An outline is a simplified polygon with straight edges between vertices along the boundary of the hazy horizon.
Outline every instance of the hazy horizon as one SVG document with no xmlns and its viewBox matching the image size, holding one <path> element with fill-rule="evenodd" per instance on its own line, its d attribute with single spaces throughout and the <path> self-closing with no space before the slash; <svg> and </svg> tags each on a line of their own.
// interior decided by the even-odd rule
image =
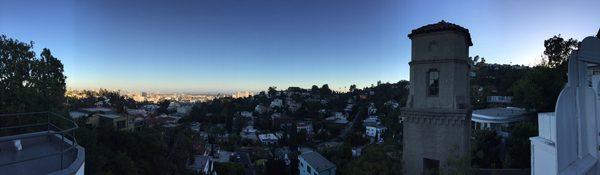
<svg viewBox="0 0 600 175">
<path fill-rule="evenodd" d="M 154 1 L 8 1 L 0 0 L 0 34 L 25 42 L 34 41 L 37 54 L 43 48 L 48 48 L 63 62 L 67 81 L 67 87 L 75 89 L 93 89 L 102 88 L 135 91 L 190 92 L 209 92 L 262 91 L 273 85 L 283 90 L 290 86 L 306 88 L 328 84 L 333 90 L 346 89 L 354 83 L 360 88 L 369 86 L 379 81 L 392 83 L 408 79 L 410 54 L 410 41 L 407 36 L 412 29 L 443 20 L 460 25 L 470 30 L 474 45 L 470 51 L 470 56 L 480 55 L 491 63 L 533 65 L 539 62 L 544 48 L 543 41 L 555 35 L 581 40 L 586 36 L 596 35 L 600 15 L 595 8 L 600 6 L 600 1 L 525 1 L 470 1 L 454 2 L 420 1 L 416 2 L 402 1 L 328 1 L 187 1 L 170 2 Z"/>
</svg>

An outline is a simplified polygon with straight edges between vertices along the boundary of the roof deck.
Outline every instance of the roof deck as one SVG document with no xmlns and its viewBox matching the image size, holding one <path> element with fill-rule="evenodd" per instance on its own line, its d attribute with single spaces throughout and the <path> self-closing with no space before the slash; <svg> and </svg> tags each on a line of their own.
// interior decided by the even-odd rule
<svg viewBox="0 0 600 175">
<path fill-rule="evenodd" d="M 3 174 L 23 174 L 27 175 L 46 174 L 84 174 L 85 149 L 78 145 L 73 135 L 77 125 L 69 119 L 53 113 L 45 113 L 7 114 L 0 114 L 0 123 L 7 124 L 0 128 L 0 171 Z M 19 151 L 17 146 L 20 141 L 21 148 Z"/>
</svg>

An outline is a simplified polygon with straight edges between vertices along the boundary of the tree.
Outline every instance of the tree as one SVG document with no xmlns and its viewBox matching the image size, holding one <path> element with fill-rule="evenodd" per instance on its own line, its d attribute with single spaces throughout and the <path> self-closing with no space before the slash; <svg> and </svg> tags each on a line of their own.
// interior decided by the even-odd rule
<svg viewBox="0 0 600 175">
<path fill-rule="evenodd" d="M 485 130 L 477 130 L 474 134 L 475 141 L 472 144 L 472 156 L 473 154 L 472 164 L 479 168 L 502 168 L 502 164 L 500 156 L 500 145 L 502 142 L 500 138 L 495 131 Z"/>
<path fill-rule="evenodd" d="M 319 92 L 319 87 L 315 85 L 312 85 L 311 90 L 312 93 L 316 93 Z"/>
<path fill-rule="evenodd" d="M 508 146 L 508 150 L 509 162 L 508 162 L 511 168 L 527 168 L 531 165 L 530 161 L 531 155 L 531 151 L 529 138 L 537 135 L 537 127 L 533 123 L 523 122 L 518 124 L 512 129 L 511 136 L 507 142 Z"/>
<path fill-rule="evenodd" d="M 365 149 L 363 154 L 359 157 L 351 161 L 341 168 L 340 174 L 357 175 L 369 175 L 373 174 L 384 175 L 392 175 L 399 174 L 402 170 L 402 162 L 398 156 L 394 156 L 401 147 L 397 145 L 387 145 L 374 145 Z"/>
<path fill-rule="evenodd" d="M 568 57 L 572 51 L 577 49 L 579 42 L 576 40 L 571 38 L 567 40 L 564 39 L 559 35 L 548 39 L 544 41 L 544 45 L 545 49 L 543 53 L 545 55 L 548 66 L 554 68 L 559 68 L 565 72 L 567 68 Z"/>
<path fill-rule="evenodd" d="M 236 163 L 215 163 L 214 166 L 215 170 L 218 174 L 227 175 L 240 175 L 244 174 L 244 166 L 240 164 Z"/>
<path fill-rule="evenodd" d="M 349 89 L 350 92 L 354 92 L 356 89 L 357 88 L 355 84 L 352 84 Z"/>
<path fill-rule="evenodd" d="M 525 74 L 521 79 L 514 83 L 510 89 L 513 94 L 513 103 L 517 106 L 522 107 L 539 112 L 544 112 L 553 111 L 559 94 L 566 81 L 565 77 L 561 70 L 542 66 L 537 66 Z"/>
<path fill-rule="evenodd" d="M 266 170 L 265 174 L 268 175 L 280 175 L 287 174 L 285 170 L 285 163 L 281 160 L 280 160 L 271 159 L 266 162 Z"/>
<path fill-rule="evenodd" d="M 275 89 L 278 87 L 272 86 L 268 88 L 268 93 L 270 97 L 272 97 L 276 94 L 277 90 Z"/>
<path fill-rule="evenodd" d="M 320 89 L 320 94 L 323 96 L 327 96 L 332 94 L 332 92 L 329 87 L 328 84 L 324 84 Z"/>
<path fill-rule="evenodd" d="M 158 114 L 168 114 L 171 112 L 168 109 L 169 106 L 171 102 L 168 100 L 161 100 L 158 104 L 159 107 L 157 111 Z"/>
<path fill-rule="evenodd" d="M 33 111 L 57 111 L 63 109 L 66 77 L 63 73 L 63 66 L 59 59 L 52 55 L 49 49 L 44 48 L 39 58 L 36 58 L 33 50 L 33 41 L 28 44 L 9 38 L 4 35 L 0 35 L 0 113 L 32 112 Z"/>
</svg>

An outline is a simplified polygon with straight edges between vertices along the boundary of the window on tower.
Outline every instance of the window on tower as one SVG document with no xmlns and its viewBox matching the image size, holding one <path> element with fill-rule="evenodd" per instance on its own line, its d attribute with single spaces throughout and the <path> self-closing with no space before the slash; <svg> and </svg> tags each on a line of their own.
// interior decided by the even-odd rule
<svg viewBox="0 0 600 175">
<path fill-rule="evenodd" d="M 428 96 L 438 96 L 439 92 L 439 71 L 436 69 L 432 69 L 428 71 L 427 76 L 428 81 L 427 82 L 427 92 Z"/>
</svg>

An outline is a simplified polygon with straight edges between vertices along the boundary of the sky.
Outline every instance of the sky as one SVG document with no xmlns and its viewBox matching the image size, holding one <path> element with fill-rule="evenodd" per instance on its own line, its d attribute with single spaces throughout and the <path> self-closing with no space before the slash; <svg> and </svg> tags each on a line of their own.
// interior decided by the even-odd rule
<svg viewBox="0 0 600 175">
<path fill-rule="evenodd" d="M 587 36 L 595 35 L 600 27 L 599 0 L 580 1 L 504 0 L 493 1 L 481 0 L 468 1 L 336 0 L 236 0 L 181 0 L 165 1 L 143 0 L 126 1 L 120 0 L 59 1 L 0 0 L 0 33 L 24 42 L 35 41 L 34 49 L 39 54 L 42 48 L 48 48 L 63 62 L 67 81 L 67 87 L 71 89 L 89 89 L 102 88 L 157 92 L 227 92 L 247 90 L 255 91 L 266 90 L 270 85 L 283 89 L 292 86 L 308 88 L 313 85 L 329 84 L 335 90 L 346 89 L 354 83 L 359 87 L 365 87 L 378 82 L 397 82 L 409 78 L 410 40 L 407 36 L 413 29 L 443 20 L 469 28 L 474 45 L 470 48 L 470 56 L 480 55 L 492 63 L 534 65 L 540 62 L 543 49 L 543 41 L 555 35 L 581 40 Z"/>
</svg>

